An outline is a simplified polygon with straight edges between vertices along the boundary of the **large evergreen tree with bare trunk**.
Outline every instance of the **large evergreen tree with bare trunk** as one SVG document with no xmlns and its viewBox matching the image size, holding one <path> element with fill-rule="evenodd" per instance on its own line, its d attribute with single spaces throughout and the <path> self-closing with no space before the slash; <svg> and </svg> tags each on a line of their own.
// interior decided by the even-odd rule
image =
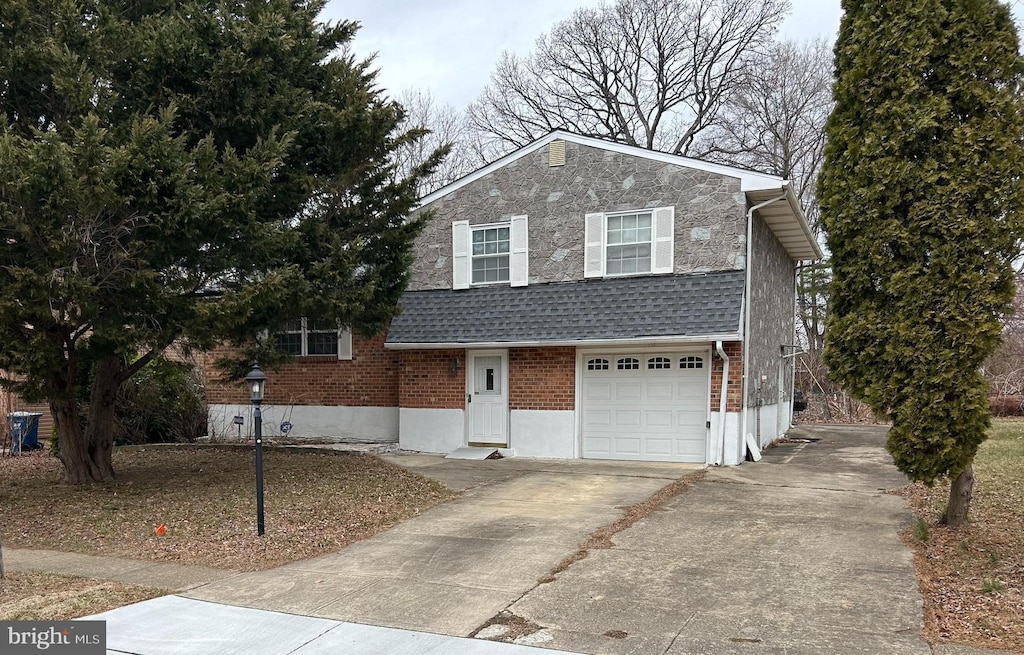
<svg viewBox="0 0 1024 655">
<path fill-rule="evenodd" d="M 128 3 L 105 0 L 11 0 L 0 5 L 0 366 L 18 375 L 17 390 L 29 398 L 48 399 L 55 420 L 67 483 L 111 480 L 115 398 L 119 387 L 171 343 L 205 348 L 222 339 L 238 343 L 305 314 L 373 334 L 395 313 L 418 224 L 404 220 L 416 200 L 416 183 L 436 165 L 439 152 L 395 178 L 394 152 L 423 132 L 402 133 L 402 107 L 379 94 L 369 63 L 335 53 L 356 34 L 355 23 L 326 25 L 316 20 L 324 1 L 142 0 Z M 86 415 L 79 410 L 81 395 L 88 395 Z M 90 381 L 88 394 L 78 393 L 84 379 Z"/>
<path fill-rule="evenodd" d="M 911 3 L 843 0 L 844 14 L 836 47 L 835 107 L 827 126 L 828 145 L 818 193 L 833 269 L 825 358 L 833 376 L 892 424 L 887 445 L 898 468 L 912 479 L 929 483 L 946 476 L 954 481 L 944 521 L 952 527 L 966 522 L 973 483 L 972 462 L 991 420 L 985 383 L 978 369 L 999 343 L 1001 323 L 1015 294 L 1012 264 L 1024 232 L 1024 110 L 1021 99 L 1021 62 L 1016 31 L 1007 6 L 995 0 L 923 0 Z"/>
</svg>

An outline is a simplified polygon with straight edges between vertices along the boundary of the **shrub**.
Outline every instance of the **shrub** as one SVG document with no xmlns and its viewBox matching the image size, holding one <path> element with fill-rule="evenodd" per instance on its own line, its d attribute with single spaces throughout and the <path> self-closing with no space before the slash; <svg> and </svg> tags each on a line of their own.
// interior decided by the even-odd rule
<svg viewBox="0 0 1024 655">
<path fill-rule="evenodd" d="M 130 444 L 172 442 L 191 442 L 206 433 L 206 405 L 202 387 L 194 376 L 190 365 L 161 356 L 153 360 L 122 386 L 117 400 L 116 411 L 121 434 L 115 439 L 118 444 Z"/>
</svg>

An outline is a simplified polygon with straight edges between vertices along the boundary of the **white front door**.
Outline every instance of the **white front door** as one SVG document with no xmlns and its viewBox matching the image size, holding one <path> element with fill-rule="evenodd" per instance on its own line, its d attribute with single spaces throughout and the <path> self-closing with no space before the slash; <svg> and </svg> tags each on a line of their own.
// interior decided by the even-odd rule
<svg viewBox="0 0 1024 655">
<path fill-rule="evenodd" d="M 508 398 L 507 351 L 481 351 L 469 353 L 469 365 L 467 369 L 467 390 L 468 441 L 471 445 L 482 444 L 490 446 L 507 446 L 509 421 Z"/>
</svg>

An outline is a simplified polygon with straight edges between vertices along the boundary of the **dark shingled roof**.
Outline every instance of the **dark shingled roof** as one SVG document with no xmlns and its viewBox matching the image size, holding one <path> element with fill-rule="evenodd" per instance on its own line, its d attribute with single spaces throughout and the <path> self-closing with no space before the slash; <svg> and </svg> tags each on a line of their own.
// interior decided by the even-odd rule
<svg viewBox="0 0 1024 655">
<path fill-rule="evenodd" d="M 646 277 L 629 277 L 513 287 L 503 285 L 476 287 L 464 290 L 439 290 L 406 292 L 401 299 L 402 313 L 392 321 L 387 340 L 388 344 L 424 344 L 604 340 L 667 336 L 691 336 L 733 334 L 738 332 L 744 283 L 743 270 L 693 275 Z"/>
</svg>

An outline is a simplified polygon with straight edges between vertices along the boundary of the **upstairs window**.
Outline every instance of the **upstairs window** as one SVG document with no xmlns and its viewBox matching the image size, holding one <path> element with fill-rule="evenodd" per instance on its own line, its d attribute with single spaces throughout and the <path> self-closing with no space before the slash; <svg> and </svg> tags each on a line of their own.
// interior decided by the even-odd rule
<svg viewBox="0 0 1024 655">
<path fill-rule="evenodd" d="M 505 283 L 509 282 L 510 227 L 506 226 L 472 228 L 472 275 L 471 280 L 472 284 Z"/>
<path fill-rule="evenodd" d="M 527 286 L 529 281 L 529 258 L 528 215 L 511 215 L 506 221 L 471 226 L 468 220 L 452 222 L 452 289 L 467 289 L 473 286 L 493 284 L 506 284 L 513 287 Z"/>
<path fill-rule="evenodd" d="M 340 329 L 336 326 L 304 318 L 286 322 L 283 330 L 276 334 L 276 346 L 278 350 L 296 356 L 316 356 L 333 357 L 344 360 L 352 360 L 352 339 L 350 330 Z"/>
<path fill-rule="evenodd" d="M 674 206 L 605 213 L 601 212 L 587 213 L 584 218 L 584 274 L 585 278 L 674 273 Z"/>
<path fill-rule="evenodd" d="M 607 216 L 606 247 L 606 276 L 625 275 L 651 272 L 652 247 L 652 213 L 612 215 Z"/>
</svg>

